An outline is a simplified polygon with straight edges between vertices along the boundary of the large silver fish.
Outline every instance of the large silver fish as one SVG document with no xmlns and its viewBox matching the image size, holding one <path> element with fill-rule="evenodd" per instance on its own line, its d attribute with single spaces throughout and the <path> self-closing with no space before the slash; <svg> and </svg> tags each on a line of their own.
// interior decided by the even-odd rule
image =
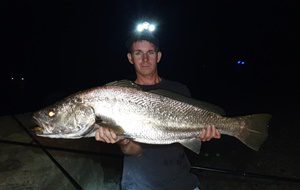
<svg viewBox="0 0 300 190">
<path fill-rule="evenodd" d="M 76 93 L 46 108 L 40 110 L 34 113 L 33 117 L 39 126 L 35 129 L 36 135 L 51 138 L 72 138 L 93 137 L 97 128 L 103 126 L 110 127 L 114 129 L 120 137 L 130 138 L 138 142 L 150 144 L 164 144 L 179 143 L 199 154 L 201 144 L 198 138 L 201 130 L 209 125 L 214 125 L 223 134 L 234 136 L 246 145 L 257 151 L 268 136 L 267 130 L 268 122 L 272 116 L 268 114 L 257 114 L 234 117 L 226 117 L 222 115 L 223 111 L 218 106 L 182 96 L 163 90 L 157 90 L 146 92 L 130 81 L 123 80 L 110 83 L 103 86 L 90 89 Z"/>
</svg>

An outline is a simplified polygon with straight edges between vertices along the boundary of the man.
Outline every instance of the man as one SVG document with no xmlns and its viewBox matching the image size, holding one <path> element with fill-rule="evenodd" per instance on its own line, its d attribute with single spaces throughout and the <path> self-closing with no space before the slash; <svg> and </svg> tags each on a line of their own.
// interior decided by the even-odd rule
<svg viewBox="0 0 300 190">
<path fill-rule="evenodd" d="M 97 131 L 95 136 L 96 140 L 108 143 L 118 143 L 124 155 L 123 171 L 121 188 L 125 190 L 158 190 L 162 189 L 167 190 L 193 190 L 199 189 L 199 183 L 197 177 L 190 172 L 190 164 L 184 151 L 184 147 L 177 143 L 169 145 L 153 145 L 138 143 L 128 139 L 118 141 L 116 133 L 112 130 L 108 128 L 100 128 Z M 127 55 L 128 60 L 134 66 L 136 74 L 136 79 L 134 82 L 139 85 L 146 91 L 156 89 L 160 89 L 169 90 L 186 96 L 190 96 L 190 92 L 186 86 L 180 83 L 164 79 L 159 76 L 157 66 L 163 54 L 160 52 L 157 39 L 149 35 L 143 35 L 141 36 L 136 36 L 129 40 L 129 52 Z M 208 126 L 206 130 L 202 130 L 199 137 L 199 141 L 207 141 L 213 138 L 220 138 L 220 132 L 213 126 Z"/>
</svg>

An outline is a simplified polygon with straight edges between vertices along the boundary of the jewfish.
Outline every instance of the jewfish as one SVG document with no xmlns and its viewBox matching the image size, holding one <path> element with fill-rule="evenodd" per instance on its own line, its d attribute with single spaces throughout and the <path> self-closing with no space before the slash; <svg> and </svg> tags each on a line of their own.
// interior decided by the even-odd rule
<svg viewBox="0 0 300 190">
<path fill-rule="evenodd" d="M 198 139 L 201 129 L 213 124 L 221 133 L 235 137 L 252 149 L 258 150 L 268 136 L 268 123 L 272 115 L 264 113 L 233 117 L 222 116 L 223 110 L 215 105 L 162 90 L 155 90 L 147 92 L 140 89 L 140 87 L 130 81 L 123 80 L 110 83 L 102 86 L 89 89 L 75 93 L 52 105 L 33 113 L 33 117 L 38 126 L 36 129 L 36 135 L 51 138 L 68 138 L 73 139 L 85 137 L 93 137 L 97 128 L 103 126 L 112 128 L 120 137 L 129 138 L 137 142 L 152 144 L 164 144 L 179 143 L 197 153 L 199 153 L 201 143 Z"/>
</svg>

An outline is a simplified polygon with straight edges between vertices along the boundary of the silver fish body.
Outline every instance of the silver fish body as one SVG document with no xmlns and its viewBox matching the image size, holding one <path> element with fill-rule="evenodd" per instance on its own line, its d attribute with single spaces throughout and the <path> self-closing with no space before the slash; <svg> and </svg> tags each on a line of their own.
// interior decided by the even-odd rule
<svg viewBox="0 0 300 190">
<path fill-rule="evenodd" d="M 113 128 L 120 136 L 124 136 L 138 142 L 150 144 L 163 144 L 180 143 L 198 154 L 201 146 L 198 139 L 201 129 L 205 128 L 209 125 L 214 125 L 221 133 L 236 137 L 252 149 L 257 150 L 265 140 L 267 136 L 267 123 L 271 117 L 269 114 L 257 114 L 245 116 L 233 117 L 226 117 L 197 105 L 197 106 L 177 98 L 173 98 L 150 92 L 146 92 L 134 87 L 123 86 L 115 85 L 107 85 L 80 92 L 70 96 L 54 105 L 34 113 L 34 117 L 37 123 L 40 127 L 40 131 L 37 135 L 53 138 L 73 138 L 90 137 L 95 135 L 95 131 L 99 125 Z"/>
</svg>

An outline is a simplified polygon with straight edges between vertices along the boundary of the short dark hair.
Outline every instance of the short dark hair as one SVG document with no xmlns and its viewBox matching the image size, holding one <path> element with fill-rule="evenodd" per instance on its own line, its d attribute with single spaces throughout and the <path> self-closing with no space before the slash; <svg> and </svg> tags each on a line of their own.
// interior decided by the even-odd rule
<svg viewBox="0 0 300 190">
<path fill-rule="evenodd" d="M 135 44 L 135 42 L 144 40 L 149 42 L 155 45 L 157 51 L 159 51 L 159 42 L 158 38 L 153 35 L 152 33 L 148 32 L 141 32 L 143 33 L 139 33 L 133 34 L 131 35 L 126 42 L 126 45 L 128 52 L 131 52 L 131 49 L 134 42 Z"/>
</svg>

